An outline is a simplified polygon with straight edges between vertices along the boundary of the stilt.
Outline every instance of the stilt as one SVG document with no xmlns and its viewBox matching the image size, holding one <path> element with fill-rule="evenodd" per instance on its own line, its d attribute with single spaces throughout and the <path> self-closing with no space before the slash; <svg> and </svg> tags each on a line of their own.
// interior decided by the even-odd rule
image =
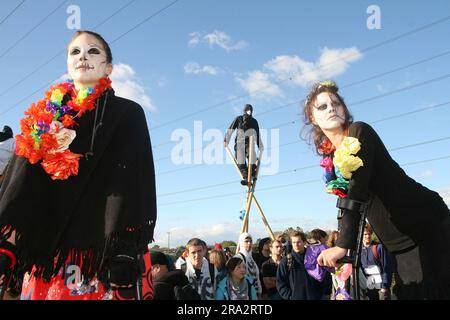
<svg viewBox="0 0 450 320">
<path fill-rule="evenodd" d="M 259 152 L 259 155 L 256 166 L 255 175 L 256 176 L 252 177 L 253 147 L 253 137 L 250 137 L 249 154 L 249 164 L 248 168 L 247 187 L 245 213 L 242 224 L 241 228 L 240 233 L 248 232 L 249 228 L 249 215 L 252 202 L 254 200 L 263 222 L 270 237 L 274 241 L 275 237 L 262 209 L 254 194 L 262 156 L 263 152 Z M 226 149 L 229 156 L 233 161 L 233 164 L 235 168 L 242 180 L 246 179 L 239 168 L 237 161 L 235 157 L 227 145 Z M 236 253 L 239 252 L 239 242 L 238 240 L 236 251 Z"/>
</svg>

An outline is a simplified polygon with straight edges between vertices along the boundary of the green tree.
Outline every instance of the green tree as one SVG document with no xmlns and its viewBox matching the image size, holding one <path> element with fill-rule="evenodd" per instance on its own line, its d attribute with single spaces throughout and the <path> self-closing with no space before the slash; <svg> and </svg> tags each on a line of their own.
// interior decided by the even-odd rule
<svg viewBox="0 0 450 320">
<path fill-rule="evenodd" d="M 229 247 L 235 247 L 237 246 L 236 242 L 230 240 L 226 240 L 221 243 L 222 247 L 222 248 Z"/>
</svg>

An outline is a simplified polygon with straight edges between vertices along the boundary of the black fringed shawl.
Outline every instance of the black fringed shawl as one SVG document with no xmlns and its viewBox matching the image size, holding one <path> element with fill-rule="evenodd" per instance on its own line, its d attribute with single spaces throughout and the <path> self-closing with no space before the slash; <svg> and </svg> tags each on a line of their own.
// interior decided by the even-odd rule
<svg viewBox="0 0 450 320">
<path fill-rule="evenodd" d="M 18 264 L 22 272 L 31 271 L 34 264 L 37 268 L 35 275 L 48 280 L 67 262 L 81 265 L 82 274 L 90 279 L 107 266 L 107 262 L 117 243 L 124 242 L 137 247 L 142 253 L 153 239 L 153 232 L 156 220 L 156 198 L 154 166 L 150 139 L 144 112 L 140 106 L 132 101 L 115 96 L 112 89 L 108 93 L 102 125 L 98 128 L 93 145 L 93 156 L 80 159 L 79 174 L 62 181 L 53 181 L 39 164 L 31 165 L 26 158 L 14 156 L 10 163 L 0 190 L 0 237 L 7 240 L 11 235 L 12 231 L 16 231 L 16 240 Z M 95 116 L 95 110 L 86 113 L 78 122 L 79 126 L 75 127 L 77 136 L 70 146 L 72 152 L 84 155 L 91 150 L 91 146 Z M 95 108 L 104 108 L 104 94 Z"/>
</svg>

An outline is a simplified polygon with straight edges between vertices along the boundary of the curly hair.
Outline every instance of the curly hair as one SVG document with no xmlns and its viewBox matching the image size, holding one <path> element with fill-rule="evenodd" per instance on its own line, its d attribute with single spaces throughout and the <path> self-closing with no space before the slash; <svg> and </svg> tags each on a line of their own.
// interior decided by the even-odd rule
<svg viewBox="0 0 450 320">
<path fill-rule="evenodd" d="M 344 130 L 348 128 L 353 121 L 353 118 L 348 109 L 342 97 L 338 93 L 339 89 L 335 82 L 328 80 L 316 83 L 315 83 L 310 90 L 305 100 L 303 108 L 303 116 L 304 126 L 302 130 L 302 138 L 310 145 L 314 144 L 317 154 L 321 155 L 320 146 L 324 141 L 326 137 L 321 128 L 313 123 L 312 120 L 313 106 L 319 94 L 325 92 L 332 94 L 337 97 L 344 108 L 345 120 L 343 127 Z"/>
</svg>

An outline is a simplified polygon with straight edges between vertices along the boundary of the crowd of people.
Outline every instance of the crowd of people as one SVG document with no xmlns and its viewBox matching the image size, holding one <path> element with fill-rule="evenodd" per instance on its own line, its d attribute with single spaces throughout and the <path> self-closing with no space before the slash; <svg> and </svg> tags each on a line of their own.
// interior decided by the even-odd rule
<svg viewBox="0 0 450 320">
<path fill-rule="evenodd" d="M 174 258 L 159 251 L 150 251 L 154 286 L 154 300 L 174 300 L 179 299 L 192 300 L 316 300 L 355 299 L 350 295 L 352 283 L 351 278 L 337 275 L 343 268 L 326 268 L 318 266 L 316 262 L 310 263 L 311 258 L 316 258 L 321 251 L 334 246 L 338 232 L 334 231 L 328 235 L 324 230 L 314 229 L 309 234 L 309 239 L 302 231 L 295 231 L 288 235 L 280 235 L 274 239 L 262 238 L 255 246 L 252 236 L 248 233 L 241 234 L 239 252 L 232 254 L 229 247 L 222 248 L 222 244 L 216 244 L 208 250 L 206 242 L 197 238 L 189 240 L 184 251 Z M 371 226 L 366 224 L 361 258 L 360 280 L 360 300 L 391 300 L 393 271 L 390 255 L 383 245 L 374 241 Z"/>
</svg>

